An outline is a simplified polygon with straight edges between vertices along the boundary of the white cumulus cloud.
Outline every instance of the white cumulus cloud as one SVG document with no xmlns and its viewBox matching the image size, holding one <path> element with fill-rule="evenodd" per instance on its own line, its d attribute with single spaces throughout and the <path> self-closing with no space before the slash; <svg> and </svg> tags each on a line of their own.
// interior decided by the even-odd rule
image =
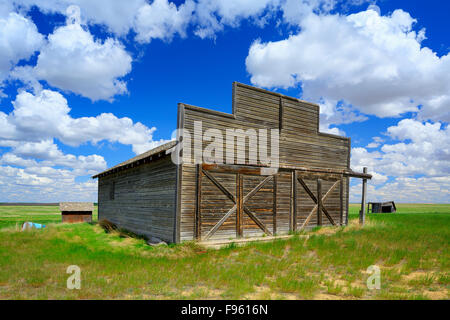
<svg viewBox="0 0 450 320">
<path fill-rule="evenodd" d="M 247 69 L 251 76 L 252 83 L 266 87 L 282 87 L 286 88 L 301 85 L 304 99 L 318 101 L 323 98 L 336 103 L 342 100 L 365 113 L 385 117 L 398 116 L 406 112 L 419 112 L 420 118 L 444 121 L 450 121 L 450 54 L 440 57 L 430 49 L 421 45 L 424 35 L 424 30 L 416 31 L 412 28 L 416 21 L 406 11 L 396 10 L 391 15 L 381 16 L 376 10 L 371 9 L 347 16 L 337 14 L 319 15 L 312 13 L 304 17 L 299 23 L 301 31 L 284 40 L 268 42 L 257 40 L 251 45 L 246 62 Z"/>
<path fill-rule="evenodd" d="M 7 145 L 14 145 L 10 141 L 19 141 L 38 142 L 55 138 L 67 145 L 76 146 L 88 142 L 95 144 L 104 140 L 112 143 L 116 142 L 127 145 L 131 145 L 136 153 L 144 152 L 149 148 L 165 141 L 153 141 L 153 134 L 156 129 L 155 127 L 150 128 L 139 122 L 134 123 L 129 117 L 119 118 L 110 113 L 102 113 L 95 117 L 86 117 L 74 118 L 69 115 L 70 109 L 66 100 L 60 93 L 50 90 L 43 90 L 36 95 L 26 91 L 19 93 L 13 103 L 14 108 L 10 115 L 0 111 L 0 146 L 4 140 Z"/>
<path fill-rule="evenodd" d="M 29 19 L 23 16 L 13 12 L 12 12 L 5 16 L 0 16 L 0 85 L 2 80 L 6 79 L 11 69 L 21 60 L 30 58 L 44 43 L 44 37 L 38 31 L 34 23 Z"/>
<path fill-rule="evenodd" d="M 177 8 L 176 4 L 166 1 L 168 0 L 155 0 L 150 4 L 146 4 L 138 9 L 134 25 L 134 29 L 137 33 L 136 40 L 140 42 L 147 43 L 156 38 L 166 40 L 171 40 L 176 33 L 183 37 L 186 35 L 186 29 L 191 20 L 195 5 L 194 1 L 188 0 Z"/>
<path fill-rule="evenodd" d="M 386 137 L 391 141 L 383 143 L 383 138 L 374 137 L 374 147 L 380 147 L 380 151 L 369 151 L 370 145 L 365 148 L 353 148 L 351 154 L 351 165 L 353 170 L 362 171 L 362 167 L 368 167 L 369 171 L 374 176 L 370 184 L 373 188 L 368 191 L 375 200 L 387 199 L 395 195 L 399 201 L 416 202 L 449 202 L 450 166 L 450 126 L 439 123 L 423 122 L 416 119 L 402 119 L 397 125 L 389 127 L 386 132 Z M 355 193 L 354 197 L 360 194 L 357 187 L 354 187 Z"/>
<path fill-rule="evenodd" d="M 126 35 L 133 26 L 133 21 L 139 8 L 147 4 L 147 0 L 128 0 L 124 1 L 98 0 L 93 1 L 91 0 L 11 0 L 14 4 L 26 7 L 28 9 L 34 6 L 38 7 L 43 13 L 57 13 L 65 15 L 68 7 L 72 5 L 78 6 L 81 10 L 81 20 L 83 23 L 100 25 L 105 26 L 108 31 L 121 36 Z"/>
<path fill-rule="evenodd" d="M 120 79 L 130 72 L 132 59 L 121 43 L 111 37 L 104 41 L 96 40 L 90 32 L 77 23 L 73 23 L 58 28 L 48 36 L 48 43 L 42 48 L 38 57 L 37 64 L 33 71 L 38 79 L 46 80 L 51 85 L 60 89 L 80 94 L 95 101 L 101 99 L 111 100 L 114 95 L 127 93 L 126 82 Z"/>
</svg>

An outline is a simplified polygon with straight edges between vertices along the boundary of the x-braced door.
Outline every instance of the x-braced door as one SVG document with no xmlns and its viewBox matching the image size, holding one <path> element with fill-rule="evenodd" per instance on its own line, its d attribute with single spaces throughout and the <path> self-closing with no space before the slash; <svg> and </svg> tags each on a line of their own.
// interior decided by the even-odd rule
<svg viewBox="0 0 450 320">
<path fill-rule="evenodd" d="M 263 234 L 272 235 L 276 230 L 276 186 L 277 180 L 276 175 L 262 176 L 260 169 L 247 167 L 203 164 L 197 166 L 195 217 L 195 233 L 196 239 L 208 240 L 212 237 L 219 238 L 230 238 Z"/>
<path fill-rule="evenodd" d="M 344 178 L 342 175 L 330 174 L 303 174 L 293 170 L 292 175 L 292 221 L 291 223 L 293 231 L 300 231 L 309 226 L 321 226 L 324 224 L 330 224 L 332 225 L 343 224 L 344 208 Z"/>
</svg>

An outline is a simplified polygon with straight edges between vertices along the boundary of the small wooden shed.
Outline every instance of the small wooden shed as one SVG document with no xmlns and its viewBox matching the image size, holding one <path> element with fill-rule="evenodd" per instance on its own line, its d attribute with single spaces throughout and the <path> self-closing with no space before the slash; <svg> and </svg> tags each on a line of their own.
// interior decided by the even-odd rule
<svg viewBox="0 0 450 320">
<path fill-rule="evenodd" d="M 320 225 L 346 225 L 348 221 L 349 193 L 349 178 L 354 177 L 366 180 L 371 178 L 371 174 L 354 172 L 350 168 L 351 138 L 319 132 L 319 105 L 240 83 L 233 82 L 232 114 L 206 109 L 182 103 L 178 105 L 177 139 L 128 160 L 94 176 L 98 181 L 98 208 L 99 220 L 106 219 L 135 233 L 176 243 L 187 240 L 211 240 L 286 234 Z M 278 133 L 278 164 L 276 168 L 250 156 L 249 146 L 254 144 L 249 137 L 252 131 L 266 131 Z M 217 135 L 231 129 L 235 131 L 236 139 L 243 138 L 244 144 L 230 146 L 225 139 L 218 144 L 226 151 L 244 151 L 245 157 L 235 157 L 219 163 L 210 159 L 200 157 L 211 142 L 211 133 Z M 180 162 L 173 162 L 173 154 L 177 154 L 182 141 L 184 145 Z M 269 152 L 275 142 L 268 138 L 267 147 L 259 147 L 259 152 Z M 183 132 L 191 132 L 190 140 Z M 208 134 L 209 139 L 201 139 Z M 365 207 L 363 196 L 363 212 Z"/>
<path fill-rule="evenodd" d="M 59 206 L 62 216 L 62 223 L 67 223 L 92 222 L 92 213 L 94 209 L 94 206 L 92 202 L 60 202 Z"/>
<path fill-rule="evenodd" d="M 368 204 L 368 208 L 367 212 L 370 213 L 395 213 L 396 211 L 396 207 L 394 201 L 390 201 L 386 202 L 369 202 Z"/>
</svg>

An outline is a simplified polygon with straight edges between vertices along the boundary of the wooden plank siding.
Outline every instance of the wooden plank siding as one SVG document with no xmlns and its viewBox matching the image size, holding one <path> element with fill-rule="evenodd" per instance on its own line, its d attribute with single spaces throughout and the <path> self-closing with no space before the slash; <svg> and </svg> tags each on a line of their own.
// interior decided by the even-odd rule
<svg viewBox="0 0 450 320">
<path fill-rule="evenodd" d="M 178 105 L 182 120 L 178 127 L 186 129 L 192 134 L 192 141 L 196 138 L 194 134 L 194 121 L 202 121 L 202 133 L 209 129 L 219 129 L 224 136 L 223 147 L 223 159 L 225 162 L 226 147 L 225 130 L 229 128 L 247 130 L 268 129 L 268 145 L 266 150 L 270 155 L 270 129 L 278 129 L 280 137 L 279 156 L 281 167 L 300 167 L 341 171 L 349 169 L 350 139 L 319 132 L 319 106 L 275 93 L 234 82 L 233 87 L 233 114 L 228 114 L 185 104 Z M 277 196 L 274 200 L 274 185 L 272 180 L 248 202 L 248 209 L 258 214 L 269 232 L 273 232 L 275 224 L 277 234 L 285 234 L 295 228 L 291 223 L 292 215 L 292 185 L 291 173 L 285 170 L 280 170 L 277 175 L 276 192 Z M 179 171 L 181 175 L 179 213 L 179 241 L 195 239 L 196 221 L 196 179 L 197 175 L 196 166 L 192 163 L 184 163 Z M 202 175 L 201 205 L 202 237 L 234 204 L 216 187 Z M 322 195 L 324 195 L 335 182 L 343 178 L 342 222 L 347 222 L 349 178 L 325 173 L 308 174 L 305 181 L 313 192 L 317 193 L 317 179 L 322 179 Z M 309 195 L 305 193 L 301 186 L 297 184 L 297 194 L 296 205 L 297 217 L 295 227 L 298 230 L 315 204 Z M 323 206 L 337 225 L 341 220 L 341 199 L 340 182 L 323 202 Z M 236 210 L 212 238 L 236 238 Z M 243 213 L 243 236 L 259 236 L 265 233 L 249 216 Z M 235 196 L 237 191 L 236 174 L 216 173 L 218 180 L 222 181 Z M 243 176 L 243 196 L 264 178 L 264 176 Z M 234 164 L 239 165 L 255 165 L 249 161 L 248 150 L 249 141 L 247 137 L 245 147 L 246 155 L 244 161 L 239 161 L 235 155 Z M 307 224 L 308 229 L 318 224 L 316 212 Z M 326 215 L 321 212 L 323 225 L 332 225 Z M 202 150 L 212 142 L 203 140 Z M 233 149 L 236 156 L 238 148 L 235 141 Z M 297 171 L 299 176 L 305 176 L 304 172 Z M 192 142 L 192 160 L 195 146 Z M 258 161 L 257 166 L 264 165 Z"/>
<path fill-rule="evenodd" d="M 98 197 L 99 207 L 99 219 L 107 219 L 123 228 L 148 237 L 156 237 L 169 242 L 178 242 L 190 240 L 225 239 L 276 234 L 280 235 L 316 226 L 321 219 L 323 226 L 334 224 L 348 224 L 349 177 L 370 178 L 350 170 L 350 139 L 334 135 L 319 132 L 319 106 L 311 103 L 235 82 L 233 83 L 232 114 L 225 113 L 180 103 L 178 107 L 177 128 L 189 131 L 191 135 L 191 154 L 186 153 L 186 148 L 180 153 L 184 163 L 174 164 L 169 153 L 175 149 L 180 136 L 176 140 L 137 156 L 95 176 L 99 179 Z M 223 164 L 210 164 L 210 160 L 197 163 L 193 162 L 195 152 L 203 152 L 211 142 L 203 139 L 203 143 L 197 146 L 193 140 L 200 138 L 194 130 L 196 120 L 202 122 L 202 136 L 209 129 L 219 130 L 223 136 Z M 259 158 L 259 151 L 271 154 L 271 129 L 279 135 L 279 169 L 271 170 Z M 254 130 L 258 134 L 261 129 L 267 129 L 267 145 L 258 150 L 256 162 L 249 156 L 249 145 L 254 143 L 246 135 Z M 242 130 L 235 135 L 245 140 L 244 146 L 238 146 L 236 138 L 233 145 L 227 144 L 226 129 Z M 226 158 L 227 151 L 233 151 L 235 156 L 231 165 Z M 245 156 L 240 160 L 237 156 L 238 151 L 245 151 Z"/>
<path fill-rule="evenodd" d="M 165 241 L 174 242 L 173 231 L 175 220 L 175 216 L 176 166 L 172 163 L 170 155 L 156 161 L 144 164 L 99 178 L 98 199 L 98 211 L 99 219 L 106 219 L 116 224 L 120 227 L 131 231 L 137 234 L 149 237 L 156 237 Z M 110 192 L 110 188 L 114 182 L 114 199 L 111 199 Z"/>
</svg>

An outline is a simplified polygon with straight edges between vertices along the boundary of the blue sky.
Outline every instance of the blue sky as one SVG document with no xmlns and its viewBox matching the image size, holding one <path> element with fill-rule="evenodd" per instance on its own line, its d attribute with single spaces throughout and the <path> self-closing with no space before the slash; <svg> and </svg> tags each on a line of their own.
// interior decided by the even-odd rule
<svg viewBox="0 0 450 320">
<path fill-rule="evenodd" d="M 375 177 L 369 185 L 369 200 L 392 198 L 401 202 L 450 202 L 450 111 L 450 42 L 448 37 L 450 4 L 444 1 L 286 0 L 219 0 L 157 1 L 135 0 L 125 2 L 73 0 L 13 0 L 0 4 L 0 201 L 31 201 L 96 200 L 96 182 L 91 175 L 168 140 L 176 125 L 177 102 L 183 102 L 231 113 L 231 83 L 236 80 L 321 104 L 321 130 L 352 137 L 352 169 L 359 170 L 366 165 Z M 360 194 L 359 181 L 355 180 L 352 184 L 351 201 L 358 201 Z"/>
</svg>

